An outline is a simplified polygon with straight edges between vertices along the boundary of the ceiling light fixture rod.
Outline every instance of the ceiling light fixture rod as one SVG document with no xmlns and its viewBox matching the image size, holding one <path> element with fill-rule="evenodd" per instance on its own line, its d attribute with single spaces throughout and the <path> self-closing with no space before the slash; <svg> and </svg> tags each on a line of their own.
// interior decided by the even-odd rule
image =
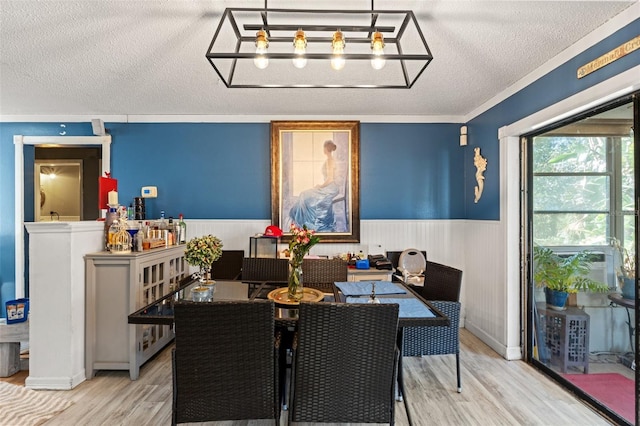
<svg viewBox="0 0 640 426">
<path fill-rule="evenodd" d="M 401 26 L 398 31 L 397 38 L 397 42 L 396 44 L 399 55 L 403 53 L 403 49 L 400 40 L 406 29 L 409 23 L 409 15 L 406 15 Z M 411 82 L 407 68 L 405 63 L 401 60 L 401 68 L 404 80 L 407 87 L 411 88 L 413 84 L 417 79 L 426 66 L 430 62 L 427 62 L 421 71 L 417 75 L 415 79 Z M 426 47 L 426 42 L 424 42 L 424 37 L 422 39 Z M 423 35 L 420 33 L 421 37 Z M 419 32 L 419 26 L 418 29 Z"/>
<path fill-rule="evenodd" d="M 398 33 L 398 39 L 400 39 L 406 28 L 409 23 L 409 19 L 411 19 L 416 27 L 417 32 L 423 45 L 427 46 L 426 40 L 415 17 L 412 13 L 411 16 L 407 15 L 405 22 L 401 28 Z M 408 88 L 411 88 L 413 85 L 422 74 L 430 62 L 431 61 L 427 61 L 424 65 L 418 72 L 409 85 L 408 83 Z M 398 40 L 398 48 L 400 53 L 402 52 L 400 43 Z M 406 78 L 408 82 L 408 74 L 405 74 L 405 78 Z M 402 63 L 403 70 L 405 68 L 404 63 Z"/>
<path fill-rule="evenodd" d="M 237 52 L 232 53 L 215 53 L 207 54 L 207 57 L 211 58 L 230 59 L 252 59 L 255 57 L 255 53 L 251 52 Z M 427 55 L 409 54 L 385 54 L 385 58 L 389 60 L 402 60 L 415 61 L 432 59 L 432 57 Z M 344 59 L 359 60 L 369 60 L 376 57 L 372 54 L 343 53 Z M 264 55 L 270 59 L 293 59 L 296 55 L 292 52 L 286 53 L 279 53 L 268 53 Z M 307 53 L 305 56 L 309 59 L 331 59 L 334 55 L 330 52 L 328 53 Z"/>
<path fill-rule="evenodd" d="M 326 42 L 330 44 L 332 40 L 331 36 L 326 37 L 306 37 L 307 43 L 313 43 Z M 357 38 L 351 37 L 348 40 L 349 44 L 370 44 L 371 40 L 370 38 L 361 37 Z M 278 42 L 288 43 L 291 41 L 291 37 L 269 37 L 269 41 L 272 43 L 280 43 Z M 255 36 L 250 37 L 242 37 L 239 39 L 243 42 L 251 43 L 251 42 L 255 41 Z M 397 43 L 398 39 L 396 38 L 384 38 L 385 42 L 390 43 Z"/>
<path fill-rule="evenodd" d="M 378 13 L 375 13 L 374 0 L 371 0 L 371 27 L 375 27 L 378 17 Z M 377 28 L 376 27 L 373 31 L 369 31 L 366 37 L 370 39 L 375 31 L 383 32 L 385 31 L 381 31 Z"/>
<path fill-rule="evenodd" d="M 320 25 L 298 24 L 271 24 L 266 23 L 262 24 L 246 24 L 243 26 L 244 30 L 251 31 L 256 31 L 262 29 L 266 31 L 290 31 L 294 32 L 301 28 L 304 32 L 313 31 L 335 31 L 338 26 L 339 26 L 342 32 L 368 32 L 370 37 L 372 32 L 376 30 L 380 32 L 392 33 L 396 30 L 394 26 L 389 26 L 377 27 L 373 25 L 362 26 L 350 25 Z"/>
<path fill-rule="evenodd" d="M 255 31 L 263 29 L 266 31 L 268 37 L 272 36 L 271 35 L 269 31 L 268 24 L 267 13 L 266 11 L 260 14 L 262 18 L 263 24 L 263 25 L 253 30 Z M 267 27 L 266 29 L 263 27 Z"/>
<path fill-rule="evenodd" d="M 234 59 L 230 67 L 228 80 L 230 85 L 231 84 L 233 83 L 233 79 L 237 65 L 238 61 L 237 59 Z M 241 44 L 240 39 L 236 44 L 236 51 L 239 51 Z M 227 81 L 224 79 L 222 79 L 222 81 Z"/>
<path fill-rule="evenodd" d="M 282 8 L 278 9 L 268 8 L 267 9 L 261 8 L 228 8 L 232 13 L 237 12 L 247 12 L 279 14 L 299 14 L 300 16 L 312 14 L 323 15 L 350 15 L 352 14 L 361 15 L 364 13 L 377 14 L 407 15 L 405 14 L 413 12 L 410 10 L 401 10 L 397 9 L 393 10 L 366 10 L 368 11 L 351 9 L 347 10 L 327 9 L 294 9 Z"/>
</svg>

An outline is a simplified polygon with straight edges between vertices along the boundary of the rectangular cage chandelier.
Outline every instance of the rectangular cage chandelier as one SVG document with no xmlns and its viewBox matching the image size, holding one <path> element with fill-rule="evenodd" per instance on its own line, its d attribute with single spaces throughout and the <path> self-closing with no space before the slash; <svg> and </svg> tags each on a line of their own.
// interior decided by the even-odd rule
<svg viewBox="0 0 640 426">
<path fill-rule="evenodd" d="M 339 10 L 269 9 L 265 0 L 265 8 L 226 8 L 207 51 L 206 57 L 223 83 L 230 88 L 411 88 L 426 69 L 433 57 L 413 12 L 408 10 L 375 10 L 372 1 L 370 10 Z"/>
</svg>

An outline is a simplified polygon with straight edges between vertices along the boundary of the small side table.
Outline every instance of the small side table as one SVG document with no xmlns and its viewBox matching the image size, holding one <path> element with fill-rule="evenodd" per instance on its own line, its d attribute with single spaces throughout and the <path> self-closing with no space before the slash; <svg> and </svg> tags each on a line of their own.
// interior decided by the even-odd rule
<svg viewBox="0 0 640 426">
<path fill-rule="evenodd" d="M 584 374 L 588 374 L 589 364 L 589 315 L 582 310 L 575 307 L 567 307 L 563 312 L 538 305 L 538 311 L 541 329 L 544 333 L 544 340 L 550 355 L 550 362 L 560 366 L 562 372 L 566 373 L 568 367 L 577 366 L 584 368 Z"/>
<path fill-rule="evenodd" d="M 629 338 L 630 345 L 635 356 L 635 354 L 634 335 L 635 329 L 634 325 L 631 320 L 630 311 L 635 311 L 635 300 L 631 299 L 624 299 L 620 293 L 612 293 L 608 295 L 608 297 L 612 304 L 624 307 L 626 311 L 628 317 L 627 322 Z M 630 357 L 623 356 L 624 362 L 627 366 L 632 366 L 635 362 L 635 357 L 636 356 Z"/>
<path fill-rule="evenodd" d="M 280 241 L 280 238 L 261 236 L 251 236 L 249 246 L 249 257 L 256 258 L 278 258 L 278 245 Z"/>
</svg>

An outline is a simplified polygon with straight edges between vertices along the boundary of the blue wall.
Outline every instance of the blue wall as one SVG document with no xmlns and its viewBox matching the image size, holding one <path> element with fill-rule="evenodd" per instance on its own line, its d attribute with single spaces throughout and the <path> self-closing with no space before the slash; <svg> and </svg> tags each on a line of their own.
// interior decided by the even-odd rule
<svg viewBox="0 0 640 426">
<path fill-rule="evenodd" d="M 464 171 L 461 166 L 464 158 L 465 148 L 458 145 L 460 124 L 382 124 L 362 123 L 361 131 L 361 219 L 464 219 L 463 178 Z"/>
<path fill-rule="evenodd" d="M 146 212 L 148 218 L 158 218 L 162 209 L 168 218 L 183 213 L 186 218 L 245 219 L 264 219 L 270 217 L 270 136 L 268 123 L 253 124 L 187 123 L 138 124 L 106 123 L 105 126 L 112 136 L 112 176 L 118 180 L 119 202 L 127 205 L 139 194 L 142 186 L 152 185 L 158 187 L 158 199 L 147 199 Z"/>
<path fill-rule="evenodd" d="M 270 130 L 268 123 L 188 123 L 136 124 L 106 123 L 106 127 L 112 136 L 112 176 L 118 178 L 119 203 L 127 204 L 139 195 L 141 186 L 153 185 L 158 187 L 158 199 L 147 199 L 146 211 L 148 217 L 159 217 L 161 209 L 168 216 L 177 217 L 180 212 L 187 218 L 242 219 L 271 219 Z M 463 151 L 457 144 L 458 124 L 378 124 L 362 123 L 360 140 L 361 190 L 361 219 L 444 219 L 464 217 L 462 194 L 462 171 L 457 165 L 461 164 Z"/>
</svg>

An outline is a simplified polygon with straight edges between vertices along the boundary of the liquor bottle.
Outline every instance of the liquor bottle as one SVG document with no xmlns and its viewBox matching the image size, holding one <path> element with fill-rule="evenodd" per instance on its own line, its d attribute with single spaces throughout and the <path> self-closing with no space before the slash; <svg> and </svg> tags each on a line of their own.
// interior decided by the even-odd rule
<svg viewBox="0 0 640 426">
<path fill-rule="evenodd" d="M 186 244 L 186 224 L 183 219 L 183 215 L 181 212 L 179 215 L 179 224 L 178 222 L 179 230 L 179 244 Z"/>
<path fill-rule="evenodd" d="M 170 216 L 168 220 L 168 235 L 167 246 L 171 246 L 176 244 L 175 233 L 175 229 L 173 219 L 174 218 Z"/>
</svg>

